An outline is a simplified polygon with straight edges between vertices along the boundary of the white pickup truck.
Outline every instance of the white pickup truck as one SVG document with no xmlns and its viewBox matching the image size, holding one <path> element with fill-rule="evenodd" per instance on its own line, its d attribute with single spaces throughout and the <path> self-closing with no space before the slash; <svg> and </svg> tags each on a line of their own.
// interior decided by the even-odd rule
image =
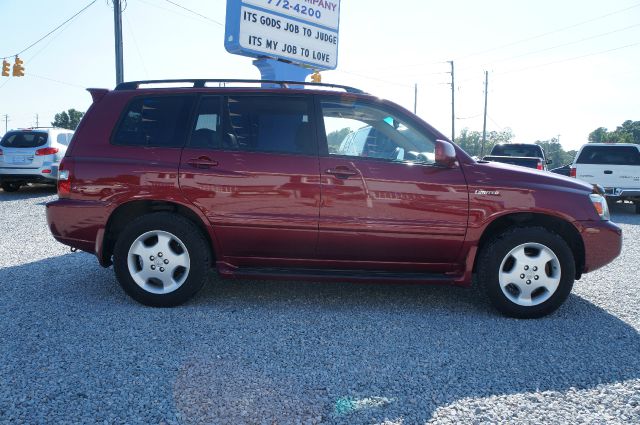
<svg viewBox="0 0 640 425">
<path fill-rule="evenodd" d="M 609 202 L 630 201 L 635 204 L 636 213 L 640 214 L 640 145 L 634 144 L 613 144 L 591 143 L 583 146 L 578 153 L 571 167 L 570 176 L 598 185 L 604 188 L 606 198 Z"/>
</svg>

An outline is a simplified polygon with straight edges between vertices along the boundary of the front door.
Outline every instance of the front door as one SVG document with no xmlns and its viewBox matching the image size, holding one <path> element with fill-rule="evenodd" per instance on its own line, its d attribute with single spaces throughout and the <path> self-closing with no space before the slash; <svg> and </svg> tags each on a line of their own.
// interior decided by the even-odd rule
<svg viewBox="0 0 640 425">
<path fill-rule="evenodd" d="M 288 264 L 265 259 L 298 259 L 313 258 L 316 252 L 320 191 L 317 147 L 311 102 L 308 97 L 238 95 L 234 96 L 205 96 L 201 99 L 189 142 L 182 154 L 180 173 L 180 184 L 182 191 L 206 216 L 212 225 L 221 250 L 217 257 L 236 265 L 255 265 L 260 258 L 271 266 Z"/>
<path fill-rule="evenodd" d="M 324 259 L 337 261 L 349 268 L 370 269 L 420 270 L 443 273 L 455 270 L 455 262 L 465 237 L 468 214 L 468 194 L 465 178 L 460 168 L 441 168 L 435 164 L 434 147 L 435 135 L 401 111 L 380 103 L 360 103 L 346 98 L 328 97 L 320 101 L 326 137 L 321 142 L 321 154 L 320 162 L 322 189 L 319 231 L 319 255 Z"/>
</svg>

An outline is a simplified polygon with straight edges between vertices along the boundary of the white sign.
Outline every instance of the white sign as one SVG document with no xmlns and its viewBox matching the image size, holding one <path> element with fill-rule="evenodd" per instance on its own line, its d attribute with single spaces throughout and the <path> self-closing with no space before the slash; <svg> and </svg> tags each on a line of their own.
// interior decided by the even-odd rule
<svg viewBox="0 0 640 425">
<path fill-rule="evenodd" d="M 340 11 L 340 0 L 329 1 L 323 0 L 243 0 L 243 3 L 253 5 L 257 7 L 277 12 L 289 16 L 307 21 L 317 25 L 323 26 L 338 31 Z"/>
<path fill-rule="evenodd" d="M 240 26 L 239 43 L 242 48 L 263 53 L 267 56 L 282 58 L 298 63 L 316 64 L 325 69 L 335 69 L 337 65 L 338 43 L 338 30 L 327 29 L 320 26 L 302 22 L 243 5 L 240 12 Z M 245 3 L 255 4 L 270 10 L 280 6 L 279 12 L 324 26 L 337 29 L 339 12 L 339 2 L 326 2 L 318 0 L 301 0 L 297 3 L 281 0 L 245 0 Z M 318 8 L 314 4 L 323 4 L 331 9 L 331 13 L 320 13 L 319 18 L 311 17 L 310 13 L 317 14 Z M 299 16 L 304 9 L 309 19 Z M 282 8 L 285 2 L 289 8 L 288 12 Z"/>
</svg>

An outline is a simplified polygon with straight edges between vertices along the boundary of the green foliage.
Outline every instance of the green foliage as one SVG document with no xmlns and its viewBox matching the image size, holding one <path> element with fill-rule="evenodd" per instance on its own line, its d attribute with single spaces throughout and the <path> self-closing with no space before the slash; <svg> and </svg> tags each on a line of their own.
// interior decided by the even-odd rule
<svg viewBox="0 0 640 425">
<path fill-rule="evenodd" d="M 336 153 L 342 142 L 347 135 L 352 132 L 350 128 L 345 128 L 331 132 L 327 136 L 328 147 L 330 153 Z"/>
<path fill-rule="evenodd" d="M 76 110 L 72 108 L 67 111 L 64 111 L 55 115 L 54 120 L 51 124 L 52 126 L 71 130 L 75 130 L 83 117 L 84 113 Z"/>
<path fill-rule="evenodd" d="M 572 163 L 576 155 L 577 151 L 573 150 L 569 151 L 565 151 L 562 146 L 559 142 L 557 138 L 551 138 L 553 139 L 542 141 L 538 140 L 535 143 L 542 147 L 545 153 L 547 159 L 552 160 L 552 164 L 548 168 L 555 168 L 560 167 L 564 165 Z"/>
<path fill-rule="evenodd" d="M 610 132 L 607 128 L 602 127 L 598 128 L 589 134 L 588 140 L 592 143 L 633 143 L 640 144 L 640 121 L 627 120 L 622 125 L 617 127 L 616 130 Z"/>
<path fill-rule="evenodd" d="M 508 128 L 501 132 L 493 131 L 489 132 L 488 131 L 483 153 L 482 150 L 482 132 L 476 131 L 471 131 L 467 128 L 464 128 L 456 139 L 456 143 L 471 156 L 481 157 L 489 154 L 494 145 L 500 143 L 510 143 L 514 136 L 511 129 Z"/>
<path fill-rule="evenodd" d="M 481 153 L 482 137 L 482 132 L 476 131 L 471 131 L 465 127 L 456 139 L 456 143 L 466 151 L 471 156 L 481 157 L 489 155 L 494 145 L 501 143 L 511 143 L 514 136 L 510 128 L 500 132 L 491 132 L 487 133 L 487 138 L 484 149 L 484 153 Z M 576 151 L 565 151 L 556 137 L 549 140 L 539 141 L 534 142 L 543 148 L 548 159 L 552 160 L 551 168 L 559 167 L 572 162 L 576 154 Z"/>
</svg>

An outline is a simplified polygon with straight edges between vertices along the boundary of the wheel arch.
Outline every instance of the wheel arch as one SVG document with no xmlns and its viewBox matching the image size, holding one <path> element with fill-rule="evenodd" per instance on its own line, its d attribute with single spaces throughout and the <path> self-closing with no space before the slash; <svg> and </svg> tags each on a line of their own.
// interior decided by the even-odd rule
<svg viewBox="0 0 640 425">
<path fill-rule="evenodd" d="M 477 271 L 477 262 L 479 255 L 487 244 L 494 237 L 502 233 L 509 228 L 516 227 L 528 227 L 541 226 L 557 234 L 566 241 L 574 255 L 574 259 L 576 268 L 576 279 L 580 279 L 585 263 L 585 249 L 584 244 L 579 232 L 575 226 L 569 222 L 561 218 L 550 215 L 538 213 L 514 213 L 501 216 L 497 218 L 486 227 L 479 239 L 477 253 L 474 260 L 473 271 Z"/>
<path fill-rule="evenodd" d="M 150 200 L 137 200 L 125 203 L 117 207 L 110 215 L 105 228 L 101 252 L 99 258 L 102 265 L 107 266 L 112 264 L 111 258 L 113 254 L 117 236 L 131 221 L 143 215 L 156 212 L 170 212 L 184 217 L 191 221 L 199 228 L 208 244 L 212 256 L 215 260 L 215 244 L 204 220 L 199 214 L 188 207 L 178 203 L 166 201 Z M 211 264 L 215 264 L 214 260 Z"/>
</svg>

